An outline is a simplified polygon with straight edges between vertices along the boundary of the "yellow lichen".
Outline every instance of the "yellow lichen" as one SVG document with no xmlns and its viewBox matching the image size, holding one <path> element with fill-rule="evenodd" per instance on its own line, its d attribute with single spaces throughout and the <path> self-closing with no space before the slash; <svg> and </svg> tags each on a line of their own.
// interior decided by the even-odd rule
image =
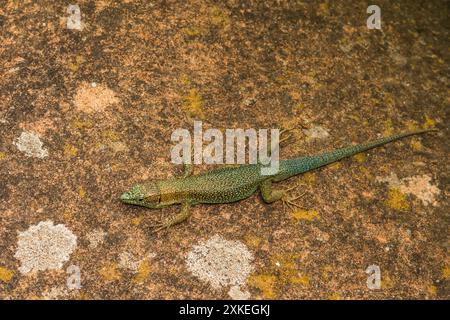
<svg viewBox="0 0 450 320">
<path fill-rule="evenodd" d="M 260 244 L 262 240 L 262 239 L 254 235 L 246 235 L 244 239 L 246 245 L 252 248 L 257 248 Z"/>
<path fill-rule="evenodd" d="M 424 120 L 423 129 L 427 129 L 434 128 L 436 124 L 436 120 L 432 119 L 426 114 L 424 114 Z"/>
<path fill-rule="evenodd" d="M 450 277 L 450 266 L 446 265 L 448 266 L 445 266 L 442 270 L 442 277 L 445 279 L 449 279 Z"/>
<path fill-rule="evenodd" d="M 275 291 L 276 279 L 277 281 L 276 276 L 272 275 L 264 274 L 262 274 L 258 275 L 251 275 L 248 280 L 248 284 L 251 286 L 258 288 L 261 292 L 261 297 L 264 299 L 274 299 L 278 296 L 277 295 Z"/>
<path fill-rule="evenodd" d="M 307 172 L 303 175 L 303 179 L 308 186 L 312 186 L 315 181 L 315 174 L 311 172 Z"/>
<path fill-rule="evenodd" d="M 411 120 L 407 121 L 406 126 L 408 131 L 415 131 L 420 129 L 418 124 L 414 121 Z"/>
<path fill-rule="evenodd" d="M 365 162 L 366 158 L 365 154 L 363 153 L 359 153 L 353 156 L 353 157 L 357 162 L 361 163 Z"/>
<path fill-rule="evenodd" d="M 79 187 L 78 193 L 80 197 L 80 198 L 84 198 L 86 194 L 86 193 L 85 189 L 81 186 L 82 187 Z"/>
<path fill-rule="evenodd" d="M 394 131 L 392 121 L 393 120 L 389 119 L 384 122 L 384 127 L 383 134 L 384 136 L 388 136 L 392 135 Z"/>
<path fill-rule="evenodd" d="M 388 198 L 386 201 L 386 205 L 391 208 L 400 211 L 408 211 L 409 209 L 409 204 L 407 200 L 405 195 L 397 188 L 394 188 L 390 189 L 388 194 Z"/>
<path fill-rule="evenodd" d="M 327 167 L 331 170 L 337 170 L 341 168 L 342 166 L 341 162 L 335 162 L 331 164 Z"/>
<path fill-rule="evenodd" d="M 390 108 L 394 105 L 395 101 L 392 95 L 388 93 L 386 93 L 384 97 L 384 102 L 387 107 Z"/>
<path fill-rule="evenodd" d="M 92 122 L 89 120 L 84 120 L 76 119 L 71 122 L 70 126 L 75 129 L 79 129 L 92 127 Z"/>
<path fill-rule="evenodd" d="M 133 225 L 137 226 L 141 223 L 142 219 L 141 217 L 136 217 L 131 220 L 131 221 Z"/>
<path fill-rule="evenodd" d="M 68 66 L 68 69 L 72 71 L 73 72 L 74 72 L 78 71 L 79 67 L 80 66 L 75 63 L 68 63 L 67 68 Z"/>
<path fill-rule="evenodd" d="M 394 287 L 395 286 L 395 282 L 387 275 L 386 275 L 381 278 L 381 288 L 384 289 L 390 289 Z"/>
<path fill-rule="evenodd" d="M 301 256 L 297 254 L 291 254 L 276 254 L 271 257 L 271 263 L 274 270 L 279 276 L 278 278 L 279 282 L 283 284 L 287 283 L 296 284 L 307 286 L 309 285 L 309 277 L 303 274 L 300 274 L 297 265 L 297 261 Z"/>
<path fill-rule="evenodd" d="M 197 91 L 195 90 L 197 89 L 191 89 L 188 95 L 184 97 L 184 100 L 183 109 L 189 116 L 201 119 L 204 119 L 204 114 L 202 108 L 202 102 L 201 97 Z"/>
<path fill-rule="evenodd" d="M 0 267 L 0 281 L 7 282 L 9 282 L 12 278 L 14 274 L 14 271 L 8 269 L 3 267 Z"/>
<path fill-rule="evenodd" d="M 68 63 L 67 67 L 73 72 L 74 72 L 78 71 L 79 67 L 85 62 L 85 58 L 82 56 L 80 55 L 75 58 L 75 62 L 72 62 Z"/>
<path fill-rule="evenodd" d="M 106 280 L 109 281 L 119 280 L 121 278 L 121 274 L 120 273 L 117 269 L 117 265 L 114 263 L 110 263 L 106 265 L 99 270 L 100 275 Z"/>
<path fill-rule="evenodd" d="M 188 76 L 184 74 L 183 74 L 180 79 L 182 84 L 187 86 L 187 84 L 188 86 L 191 82 Z"/>
<path fill-rule="evenodd" d="M 329 15 L 329 6 L 327 2 L 320 3 L 317 11 L 317 15 L 320 16 L 324 17 Z"/>
<path fill-rule="evenodd" d="M 325 266 L 324 267 L 322 272 L 322 276 L 324 279 L 328 279 L 329 278 L 332 273 L 333 275 L 333 267 L 331 265 L 327 265 Z"/>
<path fill-rule="evenodd" d="M 304 110 L 306 107 L 304 103 L 300 102 L 295 105 L 295 109 L 300 110 Z"/>
<path fill-rule="evenodd" d="M 2 152 L 0 152 L 0 160 L 2 160 L 6 158 L 6 153 Z"/>
<path fill-rule="evenodd" d="M 317 210 L 298 210 L 291 213 L 292 218 L 293 218 L 296 220 L 303 220 L 312 221 L 315 219 L 320 220 L 320 216 Z"/>
<path fill-rule="evenodd" d="M 436 296 L 437 292 L 437 288 L 433 284 L 429 284 L 426 288 L 426 292 L 431 296 Z"/>
<path fill-rule="evenodd" d="M 199 36 L 206 34 L 206 30 L 204 28 L 200 27 L 191 27 L 187 28 L 184 28 L 183 31 L 185 34 L 192 37 Z"/>
<path fill-rule="evenodd" d="M 151 272 L 151 268 L 149 262 L 147 258 L 144 258 L 144 259 L 140 264 L 137 271 L 137 274 L 134 279 L 134 282 L 139 283 L 143 283 L 147 279 Z"/>
<path fill-rule="evenodd" d="M 369 179 L 372 179 L 373 177 L 373 176 L 369 169 L 363 166 L 362 165 L 359 169 L 360 172 Z"/>
<path fill-rule="evenodd" d="M 118 134 L 118 133 L 113 130 L 106 130 L 102 132 L 101 135 L 103 139 L 109 142 L 114 141 L 118 141 L 120 138 Z"/>
<path fill-rule="evenodd" d="M 410 143 L 411 147 L 416 151 L 420 151 L 424 149 L 424 147 L 420 141 L 416 139 L 412 139 Z"/>
<path fill-rule="evenodd" d="M 64 147 L 64 156 L 69 158 L 74 157 L 78 154 L 78 150 L 75 146 L 68 144 L 67 143 Z"/>
<path fill-rule="evenodd" d="M 342 299 L 341 295 L 337 292 L 335 292 L 331 294 L 328 298 L 330 300 L 342 300 Z"/>
<path fill-rule="evenodd" d="M 213 7 L 211 11 L 211 23 L 214 25 L 219 26 L 228 25 L 229 23 L 229 16 L 223 10 L 218 7 Z"/>
<path fill-rule="evenodd" d="M 306 286 L 310 285 L 309 284 L 309 277 L 305 275 L 297 275 L 299 276 L 294 276 L 290 278 L 290 282 L 293 284 L 298 284 Z"/>
<path fill-rule="evenodd" d="M 69 220 L 72 216 L 72 212 L 68 211 L 65 211 L 63 214 L 63 219 L 65 220 Z"/>
</svg>

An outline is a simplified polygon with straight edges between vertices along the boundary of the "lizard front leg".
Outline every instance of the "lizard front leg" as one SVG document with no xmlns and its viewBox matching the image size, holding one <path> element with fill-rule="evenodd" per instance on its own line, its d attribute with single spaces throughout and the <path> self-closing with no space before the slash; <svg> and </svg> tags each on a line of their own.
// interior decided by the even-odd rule
<svg viewBox="0 0 450 320">
<path fill-rule="evenodd" d="M 153 232 L 157 232 L 163 229 L 168 228 L 176 224 L 178 224 L 182 222 L 188 218 L 191 214 L 190 209 L 190 204 L 189 202 L 185 202 L 183 203 L 182 204 L 181 211 L 177 214 L 171 217 L 170 217 L 163 222 L 160 223 L 153 226 Z"/>
</svg>

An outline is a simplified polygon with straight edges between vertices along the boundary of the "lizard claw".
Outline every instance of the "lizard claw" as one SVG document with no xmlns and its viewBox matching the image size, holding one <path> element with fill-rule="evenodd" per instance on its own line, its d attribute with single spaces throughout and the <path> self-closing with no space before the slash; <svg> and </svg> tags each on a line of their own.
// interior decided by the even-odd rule
<svg viewBox="0 0 450 320">
<path fill-rule="evenodd" d="M 171 224 L 167 222 L 159 222 L 161 223 L 157 223 L 150 226 L 151 231 L 149 231 L 153 234 L 154 234 L 164 229 L 168 229 L 169 228 Z"/>
<path fill-rule="evenodd" d="M 282 201 L 285 213 L 286 213 L 286 208 L 290 210 L 290 211 L 294 211 L 296 207 L 297 208 L 301 208 L 303 207 L 296 203 L 294 201 L 302 197 L 307 192 L 303 192 L 303 193 L 296 197 L 292 198 L 288 197 L 286 192 L 284 197 L 281 198 L 281 202 Z M 288 191 L 294 189 L 298 187 L 298 185 L 295 186 L 285 191 Z"/>
</svg>

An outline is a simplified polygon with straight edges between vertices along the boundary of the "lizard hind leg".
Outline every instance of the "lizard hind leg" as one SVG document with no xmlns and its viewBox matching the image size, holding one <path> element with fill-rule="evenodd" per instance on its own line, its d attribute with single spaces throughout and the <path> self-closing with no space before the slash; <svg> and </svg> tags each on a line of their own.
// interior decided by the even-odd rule
<svg viewBox="0 0 450 320">
<path fill-rule="evenodd" d="M 170 217 L 164 221 L 151 226 L 152 232 L 153 233 L 155 233 L 163 229 L 167 229 L 176 224 L 178 224 L 186 220 L 191 215 L 190 208 L 190 203 L 186 202 L 182 204 L 182 206 L 181 211 L 177 214 L 171 217 Z"/>
</svg>

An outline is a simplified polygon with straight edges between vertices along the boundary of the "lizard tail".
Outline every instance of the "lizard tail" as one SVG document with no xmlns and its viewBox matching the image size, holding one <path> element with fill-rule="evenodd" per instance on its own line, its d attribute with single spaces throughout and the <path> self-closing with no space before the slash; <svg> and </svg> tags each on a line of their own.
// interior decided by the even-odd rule
<svg viewBox="0 0 450 320">
<path fill-rule="evenodd" d="M 439 130 L 435 129 L 427 129 L 425 130 L 420 130 L 398 134 L 387 137 L 385 137 L 372 141 L 353 146 L 346 147 L 314 156 L 310 156 L 287 160 L 285 162 L 281 167 L 286 170 L 285 172 L 290 176 L 296 175 L 302 173 L 312 170 L 354 155 L 367 150 L 410 136 Z"/>
</svg>

